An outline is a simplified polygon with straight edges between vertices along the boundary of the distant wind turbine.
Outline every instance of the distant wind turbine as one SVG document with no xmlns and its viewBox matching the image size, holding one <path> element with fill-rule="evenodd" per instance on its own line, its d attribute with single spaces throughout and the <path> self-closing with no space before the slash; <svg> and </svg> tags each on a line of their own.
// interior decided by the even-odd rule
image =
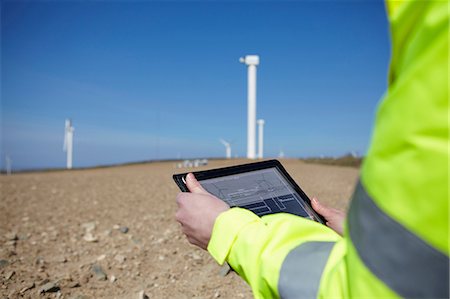
<svg viewBox="0 0 450 299">
<path fill-rule="evenodd" d="M 6 164 L 6 173 L 7 175 L 11 175 L 12 163 L 12 161 L 10 157 L 8 156 L 6 156 L 5 158 L 6 162 L 5 160 Z"/>
<path fill-rule="evenodd" d="M 72 169 L 73 148 L 73 136 L 74 128 L 70 119 L 66 119 L 65 124 L 65 129 L 64 144 L 63 149 L 67 154 L 67 169 Z"/>
<path fill-rule="evenodd" d="M 229 159 L 231 158 L 231 143 L 228 142 L 223 139 L 220 139 L 220 141 L 226 148 L 226 158 Z"/>
</svg>

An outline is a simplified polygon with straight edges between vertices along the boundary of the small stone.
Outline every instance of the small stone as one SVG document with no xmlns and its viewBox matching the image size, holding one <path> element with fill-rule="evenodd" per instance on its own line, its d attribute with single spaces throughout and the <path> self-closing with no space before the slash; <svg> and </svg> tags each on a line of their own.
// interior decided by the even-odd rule
<svg viewBox="0 0 450 299">
<path fill-rule="evenodd" d="M 86 230 L 86 232 L 92 232 L 96 227 L 96 223 L 94 222 L 86 222 L 88 223 L 84 223 L 80 226 Z"/>
<path fill-rule="evenodd" d="M 1 269 L 7 266 L 8 264 L 9 266 L 9 262 L 6 260 L 1 259 L 0 262 L 0 269 Z"/>
<path fill-rule="evenodd" d="M 224 277 L 228 275 L 231 271 L 231 268 L 228 263 L 225 262 L 221 267 L 219 273 L 220 276 Z"/>
<path fill-rule="evenodd" d="M 98 238 L 94 236 L 89 232 L 87 233 L 83 236 L 83 239 L 88 242 L 98 242 Z"/>
<path fill-rule="evenodd" d="M 8 241 L 14 241 L 18 240 L 18 237 L 16 233 L 14 232 L 10 232 L 5 235 L 5 236 Z"/>
<path fill-rule="evenodd" d="M 104 254 L 100 255 L 98 258 L 97 256 L 97 261 L 101 261 L 105 259 L 107 257 L 105 256 L 107 255 Z"/>
<path fill-rule="evenodd" d="M 11 271 L 9 272 L 4 276 L 5 280 L 9 280 L 10 279 L 14 276 L 15 272 L 16 271 Z"/>
<path fill-rule="evenodd" d="M 81 276 L 80 280 L 82 284 L 87 284 L 89 281 L 91 277 L 91 274 L 89 273 L 85 273 L 85 274 Z"/>
<path fill-rule="evenodd" d="M 49 293 L 58 292 L 60 289 L 58 285 L 56 283 L 52 282 L 49 282 L 45 284 L 39 289 L 39 294 L 44 293 Z"/>
<path fill-rule="evenodd" d="M 119 254 L 115 256 L 114 259 L 120 263 L 121 263 L 125 262 L 126 258 L 124 255 L 121 255 Z"/>
<path fill-rule="evenodd" d="M 42 286 L 50 282 L 50 280 L 46 278 L 44 279 L 40 282 L 39 286 Z"/>
<path fill-rule="evenodd" d="M 116 224 L 114 226 L 113 224 L 113 229 L 118 230 L 120 229 L 120 226 Z"/>
<path fill-rule="evenodd" d="M 4 243 L 6 244 L 4 245 L 9 246 L 15 246 L 17 241 L 15 240 L 11 240 Z"/>
<path fill-rule="evenodd" d="M 193 259 L 197 261 L 202 259 L 201 256 L 195 253 L 193 253 L 192 256 Z"/>
<path fill-rule="evenodd" d="M 31 236 L 31 234 L 20 234 L 16 237 L 18 237 L 18 240 L 23 241 L 28 240 Z"/>
<path fill-rule="evenodd" d="M 149 299 L 149 297 L 145 294 L 144 290 L 141 290 L 138 294 L 138 299 Z"/>
<path fill-rule="evenodd" d="M 38 265 L 44 265 L 45 263 L 45 262 L 44 258 L 41 257 L 37 257 L 35 261 L 35 264 Z"/>
<path fill-rule="evenodd" d="M 107 276 L 106 274 L 100 265 L 96 264 L 94 264 L 91 268 L 91 269 L 95 276 L 97 280 L 107 280 Z"/>
<path fill-rule="evenodd" d="M 81 285 L 80 283 L 75 281 L 76 282 L 72 282 L 67 285 L 68 288 L 76 288 L 81 286 Z"/>
<path fill-rule="evenodd" d="M 57 259 L 54 261 L 61 263 L 66 263 L 68 261 L 66 257 L 62 256 L 62 257 L 55 258 Z"/>
<path fill-rule="evenodd" d="M 110 282 L 113 283 L 118 279 L 113 275 L 110 277 Z"/>
<path fill-rule="evenodd" d="M 216 291 L 214 295 L 214 298 L 219 298 L 220 296 L 220 292 L 218 291 Z"/>
<path fill-rule="evenodd" d="M 161 238 L 160 238 L 153 243 L 158 244 L 166 243 L 167 239 Z"/>
<path fill-rule="evenodd" d="M 121 226 L 119 229 L 119 231 L 125 234 L 128 233 L 129 229 L 129 228 L 125 226 Z"/>
<path fill-rule="evenodd" d="M 33 283 L 25 285 L 20 291 L 20 294 L 24 294 L 27 291 L 34 288 L 35 287 L 35 283 L 33 281 Z"/>
</svg>

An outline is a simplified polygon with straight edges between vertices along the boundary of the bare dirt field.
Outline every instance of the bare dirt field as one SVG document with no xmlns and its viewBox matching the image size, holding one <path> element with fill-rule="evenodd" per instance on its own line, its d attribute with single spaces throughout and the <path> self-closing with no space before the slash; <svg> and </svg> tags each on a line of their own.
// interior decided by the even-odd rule
<svg viewBox="0 0 450 299">
<path fill-rule="evenodd" d="M 142 291 L 150 298 L 252 298 L 251 289 L 234 272 L 224 277 L 219 274 L 221 269 L 207 253 L 190 245 L 180 231 L 179 225 L 174 219 L 176 208 L 175 197 L 179 191 L 172 179 L 172 174 L 189 171 L 188 169 L 175 169 L 175 162 L 160 162 L 146 164 L 94 169 L 27 173 L 0 176 L 0 298 L 143 298 Z M 281 160 L 283 165 L 309 196 L 315 195 L 323 202 L 339 208 L 346 208 L 359 172 L 358 168 L 306 164 L 298 160 Z M 218 160 L 196 170 L 244 163 L 248 160 Z"/>
</svg>

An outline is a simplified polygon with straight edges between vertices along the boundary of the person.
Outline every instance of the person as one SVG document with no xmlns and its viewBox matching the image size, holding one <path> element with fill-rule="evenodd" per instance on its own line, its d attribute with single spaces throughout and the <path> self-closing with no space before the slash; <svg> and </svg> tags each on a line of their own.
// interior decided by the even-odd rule
<svg viewBox="0 0 450 299">
<path fill-rule="evenodd" d="M 191 193 L 182 193 L 177 196 L 178 209 L 175 216 L 190 242 L 208 251 L 220 265 L 226 261 L 250 285 L 255 298 L 449 298 L 448 197 L 449 138 L 448 57 L 449 16 L 448 1 L 386 1 L 392 44 L 388 89 L 378 109 L 370 148 L 361 168 L 360 180 L 355 189 L 344 225 L 343 237 L 328 227 L 301 217 L 282 213 L 259 217 L 245 209 L 228 207 L 224 202 L 205 191 L 191 173 L 187 178 L 187 184 Z M 336 217 L 338 223 L 343 222 Z"/>
</svg>

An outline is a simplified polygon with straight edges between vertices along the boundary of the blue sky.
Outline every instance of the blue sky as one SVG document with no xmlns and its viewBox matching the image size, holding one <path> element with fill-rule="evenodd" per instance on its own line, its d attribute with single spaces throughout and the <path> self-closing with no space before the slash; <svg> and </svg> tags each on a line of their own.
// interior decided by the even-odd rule
<svg viewBox="0 0 450 299">
<path fill-rule="evenodd" d="M 246 67 L 238 62 L 239 57 L 248 54 L 259 54 L 262 62 L 258 68 L 257 116 L 265 120 L 265 156 L 277 156 L 281 148 L 288 157 L 340 155 L 350 151 L 365 152 L 368 147 L 377 103 L 385 90 L 390 50 L 388 28 L 383 1 L 366 1 L 138 1 L 134 2 L 82 1 L 1 1 L 1 167 L 6 155 L 10 155 L 16 169 L 54 167 L 64 167 L 65 155 L 62 150 L 65 118 L 72 117 L 75 129 L 74 142 L 74 167 L 157 159 L 224 156 L 225 151 L 218 138 L 233 141 L 233 155 L 244 156 L 246 152 Z"/>
</svg>

